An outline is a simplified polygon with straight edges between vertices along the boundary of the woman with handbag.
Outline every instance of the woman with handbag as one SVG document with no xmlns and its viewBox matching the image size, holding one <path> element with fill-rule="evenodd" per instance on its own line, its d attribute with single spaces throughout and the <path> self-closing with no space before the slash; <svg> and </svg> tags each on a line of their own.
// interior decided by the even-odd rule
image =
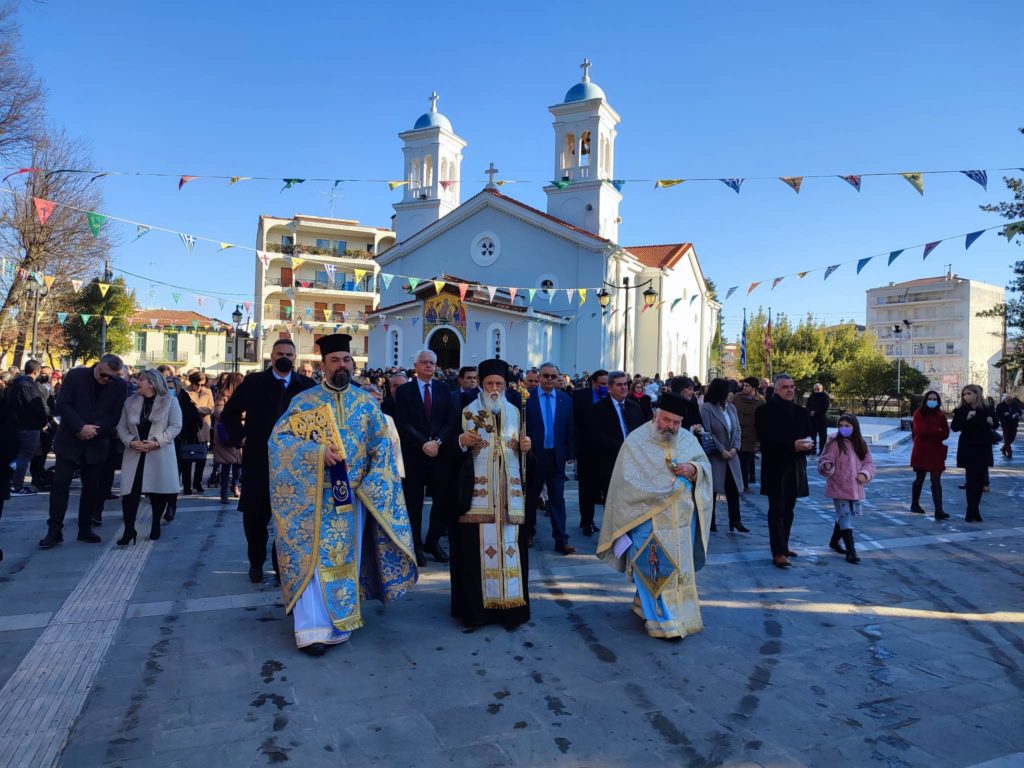
<svg viewBox="0 0 1024 768">
<path fill-rule="evenodd" d="M 221 504 L 229 504 L 229 495 L 235 498 L 239 497 L 238 486 L 243 450 L 232 445 L 226 427 L 221 421 L 221 415 L 228 401 L 237 387 L 245 378 L 238 372 L 225 374 L 220 383 L 213 413 L 214 420 L 213 439 L 213 459 L 216 472 L 219 467 L 220 499 Z"/>
<path fill-rule="evenodd" d="M 949 437 L 950 431 L 946 415 L 941 408 L 940 394 L 932 390 L 925 393 L 923 403 L 913 415 L 912 426 L 913 443 L 910 464 L 915 473 L 915 477 L 912 487 L 912 497 L 911 512 L 925 515 L 925 510 L 919 504 L 925 476 L 930 474 L 930 484 L 934 510 L 934 519 L 939 521 L 950 517 L 943 510 L 941 480 L 941 475 L 945 468 L 948 449 L 944 441 Z"/>
<path fill-rule="evenodd" d="M 125 401 L 116 433 L 125 447 L 121 473 L 121 496 L 124 525 L 123 535 L 116 543 L 121 547 L 137 540 L 135 524 L 141 494 L 146 493 L 151 503 L 152 513 L 150 540 L 159 540 L 161 515 L 176 496 L 179 487 L 174 441 L 181 428 L 182 414 L 177 400 L 169 393 L 163 376 L 157 371 L 149 369 L 138 374 L 138 392 Z"/>
<path fill-rule="evenodd" d="M 980 512 L 980 503 L 989 467 L 993 466 L 992 444 L 1002 440 L 994 437 L 995 415 L 985 406 L 982 389 L 978 385 L 970 384 L 963 387 L 961 403 L 954 411 L 951 430 L 960 433 L 957 450 L 957 466 L 966 469 L 966 522 L 983 522 Z"/>
<path fill-rule="evenodd" d="M 188 380 L 189 384 L 184 389 L 196 408 L 200 418 L 200 422 L 195 444 L 203 444 L 203 449 L 200 456 L 198 451 L 194 451 L 194 457 L 189 460 L 188 464 L 194 468 L 191 483 L 192 492 L 200 496 L 204 491 L 202 480 L 206 462 L 207 453 L 206 448 L 210 445 L 212 424 L 211 419 L 215 406 L 215 401 L 211 390 L 206 386 L 207 382 L 206 375 L 198 369 L 194 369 L 189 373 Z M 189 478 L 183 475 L 183 484 L 186 490 L 189 486 Z"/>
</svg>

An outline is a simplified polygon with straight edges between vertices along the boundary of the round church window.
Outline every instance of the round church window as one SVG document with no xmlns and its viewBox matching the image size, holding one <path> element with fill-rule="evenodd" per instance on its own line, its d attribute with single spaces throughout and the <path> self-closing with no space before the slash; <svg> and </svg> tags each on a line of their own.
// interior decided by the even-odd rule
<svg viewBox="0 0 1024 768">
<path fill-rule="evenodd" d="M 474 262 L 479 266 L 486 267 L 491 265 L 496 262 L 500 254 L 501 247 L 500 241 L 496 235 L 490 232 L 482 232 L 475 237 L 471 245 L 471 256 Z"/>
</svg>

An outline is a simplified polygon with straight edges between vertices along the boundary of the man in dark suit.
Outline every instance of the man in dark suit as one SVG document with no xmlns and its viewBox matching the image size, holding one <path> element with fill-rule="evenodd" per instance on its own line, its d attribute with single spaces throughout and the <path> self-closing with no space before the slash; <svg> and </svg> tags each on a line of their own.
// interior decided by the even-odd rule
<svg viewBox="0 0 1024 768">
<path fill-rule="evenodd" d="M 128 391 L 127 384 L 119 375 L 124 365 L 117 355 L 105 355 L 91 368 L 75 368 L 66 375 L 56 400 L 55 408 L 60 421 L 53 443 L 56 462 L 49 506 L 48 534 L 38 543 L 40 548 L 49 549 L 63 541 L 62 530 L 68 504 L 71 481 L 75 469 L 79 469 L 82 485 L 78 514 L 78 541 L 98 544 L 102 539 L 92 531 L 93 521 L 99 517 L 106 492 L 103 487 L 104 467 L 109 454 L 111 438 L 116 439 L 116 430 Z"/>
<path fill-rule="evenodd" d="M 555 550 L 568 556 L 576 551 L 570 544 L 566 528 L 566 511 L 564 498 L 565 462 L 572 458 L 575 450 L 575 433 L 572 401 L 565 393 L 558 390 L 555 385 L 561 374 L 555 363 L 543 363 L 539 371 L 539 387 L 532 391 L 526 406 L 526 419 L 527 433 L 531 441 L 534 461 L 527 474 L 526 524 L 530 545 L 535 537 L 538 502 L 542 488 L 547 488 L 547 508 L 550 514 Z"/>
<path fill-rule="evenodd" d="M 831 405 L 831 399 L 821 383 L 815 383 L 807 400 L 806 407 L 811 424 L 811 435 L 816 437 L 817 442 L 816 453 L 821 453 L 827 440 L 827 413 Z"/>
<path fill-rule="evenodd" d="M 591 412 L 595 404 L 608 395 L 608 372 L 604 370 L 596 370 L 589 378 L 589 386 L 574 391 L 572 397 L 576 446 L 575 450 L 580 512 L 580 526 L 585 536 L 592 536 L 594 532 L 601 530 L 594 524 L 595 504 L 603 502 L 602 490 L 599 486 L 594 469 L 595 458 L 590 434 L 591 420 Z"/>
<path fill-rule="evenodd" d="M 262 583 L 271 514 L 269 484 L 268 443 L 276 422 L 288 408 L 291 400 L 297 394 L 317 385 L 313 380 L 293 370 L 296 353 L 294 342 L 289 339 L 278 339 L 273 345 L 270 358 L 272 366 L 263 371 L 249 374 L 238 387 L 225 405 L 221 418 L 233 446 L 245 448 L 242 455 L 242 480 L 239 507 L 243 517 L 243 525 L 248 547 L 249 577 L 252 583 Z"/>
<path fill-rule="evenodd" d="M 394 396 L 397 389 L 408 381 L 407 376 L 403 373 L 395 373 L 390 376 L 387 391 L 383 399 L 381 407 L 383 413 L 394 418 L 396 409 L 395 405 Z"/>
<path fill-rule="evenodd" d="M 641 408 L 636 402 L 628 397 L 628 378 L 623 371 L 613 371 L 608 376 L 608 385 L 609 396 L 592 406 L 591 415 L 591 440 L 594 447 L 594 454 L 596 478 L 602 493 L 606 495 L 611 478 L 618 452 L 629 433 L 643 425 L 644 421 Z"/>
<path fill-rule="evenodd" d="M 413 533 L 415 553 L 419 567 L 425 567 L 424 551 L 429 552 L 438 562 L 447 563 L 449 557 L 439 542 L 447 527 L 444 511 L 444 495 L 450 480 L 443 470 L 450 465 L 440 456 L 441 448 L 452 435 L 459 418 L 454 411 L 457 394 L 452 393 L 444 381 L 434 379 L 436 368 L 436 354 L 429 350 L 420 350 L 414 361 L 415 378 L 397 389 L 394 395 L 396 408 L 395 421 L 399 432 L 406 475 L 403 481 L 403 488 Z M 426 540 L 421 539 L 422 515 L 426 486 L 431 488 L 432 502 L 430 520 Z"/>
</svg>

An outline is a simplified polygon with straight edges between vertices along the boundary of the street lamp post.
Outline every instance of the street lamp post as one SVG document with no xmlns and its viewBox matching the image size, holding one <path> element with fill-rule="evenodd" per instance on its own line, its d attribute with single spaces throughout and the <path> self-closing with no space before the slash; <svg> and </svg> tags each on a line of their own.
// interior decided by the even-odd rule
<svg viewBox="0 0 1024 768">
<path fill-rule="evenodd" d="M 34 294 L 34 306 L 32 332 L 32 336 L 31 355 L 32 359 L 38 359 L 37 346 L 37 340 L 39 309 L 40 299 L 48 294 L 48 289 L 44 284 L 31 280 L 28 286 L 28 290 Z"/>
<path fill-rule="evenodd" d="M 901 372 L 902 350 L 902 335 L 903 327 L 899 324 L 894 324 L 892 329 L 897 339 L 897 415 L 899 416 L 900 412 L 901 396 Z"/>
<path fill-rule="evenodd" d="M 606 282 L 603 284 L 614 290 L 625 290 L 625 302 L 623 322 L 623 371 L 629 366 L 628 357 L 630 298 L 630 290 L 638 290 L 646 286 L 651 286 L 652 280 L 648 280 L 644 283 L 631 286 L 629 277 L 625 276 L 621 286 Z M 651 307 L 656 303 L 659 294 L 652 287 L 648 287 L 642 294 L 646 306 Z M 611 299 L 611 294 L 603 288 L 597 294 L 599 302 L 603 309 L 607 308 Z"/>
<path fill-rule="evenodd" d="M 103 295 L 103 309 L 101 317 L 101 355 L 106 354 L 107 336 L 107 323 L 106 319 L 107 311 L 107 295 Z M 105 264 L 103 276 L 104 283 L 108 285 L 107 294 L 109 295 L 113 275 L 109 266 L 109 260 Z"/>
<path fill-rule="evenodd" d="M 243 317 L 241 309 L 241 305 L 236 305 L 236 308 L 231 316 L 234 326 L 233 359 L 233 370 L 237 373 L 239 369 L 238 354 L 238 337 L 240 324 Z"/>
<path fill-rule="evenodd" d="M 75 337 L 69 338 L 69 344 L 71 348 L 71 367 L 74 368 L 76 363 L 77 355 L 77 349 L 79 345 L 79 339 Z"/>
</svg>

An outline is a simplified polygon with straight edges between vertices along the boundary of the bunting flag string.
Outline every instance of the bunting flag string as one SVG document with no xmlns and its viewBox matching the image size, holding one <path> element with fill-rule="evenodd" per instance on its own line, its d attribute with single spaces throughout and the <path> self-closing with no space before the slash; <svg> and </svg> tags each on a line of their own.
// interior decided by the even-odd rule
<svg viewBox="0 0 1024 768">
<path fill-rule="evenodd" d="M 151 231 L 151 227 L 141 224 L 136 224 L 136 236 L 135 240 L 139 239 Z"/>
<path fill-rule="evenodd" d="M 199 178 L 198 176 L 188 175 L 182 175 L 179 180 L 178 187 L 179 191 L 188 183 Z"/>
<path fill-rule="evenodd" d="M 985 170 L 966 170 L 961 172 L 966 176 L 980 185 L 984 189 L 987 191 L 988 175 Z"/>
<path fill-rule="evenodd" d="M 94 237 L 98 236 L 108 217 L 95 212 L 87 212 L 87 218 L 88 224 L 92 234 Z"/>
<path fill-rule="evenodd" d="M 98 281 L 97 285 L 101 294 L 101 297 L 105 298 L 110 288 L 110 284 L 99 282 Z"/>
</svg>

